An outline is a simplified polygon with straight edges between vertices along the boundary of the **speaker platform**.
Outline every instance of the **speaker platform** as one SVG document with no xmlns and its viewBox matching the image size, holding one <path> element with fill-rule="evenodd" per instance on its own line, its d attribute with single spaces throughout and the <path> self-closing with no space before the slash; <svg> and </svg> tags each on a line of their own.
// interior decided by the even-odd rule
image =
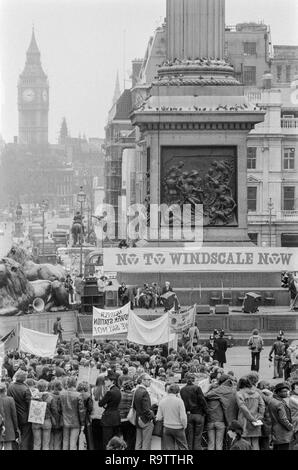
<svg viewBox="0 0 298 470">
<path fill-rule="evenodd" d="M 220 304 L 222 305 L 215 305 L 215 314 L 229 314 L 229 305 L 225 304 Z"/>
<path fill-rule="evenodd" d="M 210 305 L 197 305 L 196 310 L 196 314 L 201 314 L 199 315 L 206 314 L 211 314 L 211 309 Z"/>
</svg>

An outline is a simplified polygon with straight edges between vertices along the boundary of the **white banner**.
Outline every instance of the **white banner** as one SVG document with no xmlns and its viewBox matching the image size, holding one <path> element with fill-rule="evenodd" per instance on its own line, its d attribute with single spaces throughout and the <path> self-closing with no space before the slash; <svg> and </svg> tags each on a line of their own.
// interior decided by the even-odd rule
<svg viewBox="0 0 298 470">
<path fill-rule="evenodd" d="M 179 332 L 181 332 L 191 327 L 194 323 L 195 319 L 196 305 L 193 305 L 195 306 L 189 308 L 185 311 L 182 311 L 178 313 L 172 313 L 170 310 L 169 314 L 170 324 L 172 331 Z"/>
<path fill-rule="evenodd" d="M 2 372 L 2 368 L 4 360 L 5 353 L 4 348 L 4 344 L 2 343 L 0 343 L 0 377 L 1 379 Z"/>
<path fill-rule="evenodd" d="M 20 326 L 20 340 L 19 347 L 20 351 L 26 352 L 40 357 L 44 357 L 53 358 L 55 354 L 55 351 L 58 338 L 58 335 L 47 334 L 33 330 L 28 329 Z"/>
<path fill-rule="evenodd" d="M 128 331 L 128 321 L 130 310 L 130 302 L 124 306 L 115 310 L 106 310 L 100 309 L 93 307 L 93 313 L 92 326 L 93 336 L 102 336 L 113 335 L 121 333 L 124 333 Z"/>
<path fill-rule="evenodd" d="M 234 271 L 245 272 L 267 272 L 298 271 L 298 248 L 287 248 L 273 247 L 269 248 L 255 247 L 194 247 L 170 248 L 130 248 L 125 250 L 110 248 L 104 248 L 104 269 L 107 271 L 113 271 L 129 273 L 146 272 L 175 272 L 180 271 L 187 272 L 206 272 L 211 271 L 220 272 Z"/>
<path fill-rule="evenodd" d="M 150 346 L 168 343 L 175 340 L 175 334 L 170 333 L 169 318 L 169 314 L 167 313 L 156 319 L 151 321 L 146 321 L 140 318 L 131 310 L 129 317 L 128 328 L 128 332 L 127 339 L 132 342 L 138 344 Z"/>
</svg>

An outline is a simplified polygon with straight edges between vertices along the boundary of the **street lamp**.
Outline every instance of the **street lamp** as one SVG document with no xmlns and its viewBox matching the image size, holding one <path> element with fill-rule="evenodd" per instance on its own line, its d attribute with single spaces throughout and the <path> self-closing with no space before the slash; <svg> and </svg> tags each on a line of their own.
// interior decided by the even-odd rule
<svg viewBox="0 0 298 470">
<path fill-rule="evenodd" d="M 45 233 L 44 235 L 45 227 L 45 215 L 44 217 L 46 210 L 47 212 L 48 206 L 48 202 L 45 200 L 43 200 L 40 204 L 40 209 L 42 213 L 42 254 L 44 257 L 44 245 Z"/>
<path fill-rule="evenodd" d="M 269 245 L 271 248 L 272 244 L 272 213 L 274 206 L 273 201 L 272 203 L 272 198 L 270 198 L 268 203 L 269 217 Z"/>
<path fill-rule="evenodd" d="M 82 232 L 83 230 L 83 205 L 86 199 L 86 195 L 84 191 L 83 192 L 83 188 L 81 185 L 79 193 L 77 195 L 77 200 L 80 204 L 80 209 L 82 221 Z M 82 259 L 82 250 L 83 242 L 83 238 L 81 235 L 80 242 L 80 274 L 83 274 L 82 267 L 83 262 Z"/>
</svg>

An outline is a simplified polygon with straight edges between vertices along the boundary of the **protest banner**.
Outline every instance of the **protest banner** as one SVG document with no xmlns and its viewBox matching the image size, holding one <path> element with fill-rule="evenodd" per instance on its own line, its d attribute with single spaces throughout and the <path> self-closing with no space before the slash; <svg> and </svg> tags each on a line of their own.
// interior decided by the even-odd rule
<svg viewBox="0 0 298 470">
<path fill-rule="evenodd" d="M 130 310 L 130 302 L 124 306 L 115 310 L 106 310 L 100 309 L 93 307 L 92 329 L 93 333 L 92 332 L 93 337 L 98 336 L 112 336 L 116 334 L 128 332 L 128 321 Z"/>
<path fill-rule="evenodd" d="M 148 321 L 144 320 L 139 317 L 132 311 L 129 316 L 128 328 L 128 332 L 127 339 L 132 342 L 138 344 L 150 346 L 155 345 L 167 343 L 171 342 L 175 340 L 175 334 L 170 332 L 169 321 L 169 317 L 167 313 L 157 319 Z"/>
<path fill-rule="evenodd" d="M 32 399 L 30 403 L 29 413 L 28 422 L 38 424 L 44 424 L 47 403 Z"/>
<path fill-rule="evenodd" d="M 188 329 L 194 324 L 196 309 L 196 305 L 192 306 L 194 307 L 189 307 L 188 309 L 184 311 L 180 311 L 179 313 L 175 313 L 171 311 L 169 313 L 169 318 L 171 330 L 177 333 L 179 332 L 180 333 Z"/>
<path fill-rule="evenodd" d="M 176 272 L 180 270 L 186 272 L 254 272 L 271 272 L 296 271 L 298 264 L 298 249 L 294 248 L 268 247 L 269 248 L 257 247 L 203 247 L 167 248 L 163 247 L 162 251 L 158 248 L 129 248 L 125 250 L 117 248 L 104 248 L 105 270 L 110 271 L 129 273 L 144 272 Z"/>
<path fill-rule="evenodd" d="M 86 382 L 90 385 L 95 385 L 97 379 L 100 374 L 100 372 L 98 368 L 92 367 L 79 366 L 79 368 L 78 383 L 82 382 Z"/>
<path fill-rule="evenodd" d="M 57 346 L 58 335 L 48 334 L 33 330 L 25 328 L 20 325 L 20 332 L 19 347 L 20 351 L 29 353 L 39 357 L 44 357 L 53 358 L 55 354 L 56 344 Z"/>
</svg>

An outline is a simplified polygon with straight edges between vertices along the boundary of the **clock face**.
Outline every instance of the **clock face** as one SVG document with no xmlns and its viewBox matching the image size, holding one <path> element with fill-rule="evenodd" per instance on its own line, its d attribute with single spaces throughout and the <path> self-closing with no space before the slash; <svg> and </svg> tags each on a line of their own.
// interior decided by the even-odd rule
<svg viewBox="0 0 298 470">
<path fill-rule="evenodd" d="M 24 101 L 29 102 L 33 101 L 35 97 L 35 93 L 34 90 L 30 89 L 25 89 L 27 90 L 24 90 L 22 95 L 24 100 Z"/>
<path fill-rule="evenodd" d="M 42 95 L 43 100 L 46 102 L 48 97 L 48 94 L 46 90 L 43 90 Z"/>
</svg>

